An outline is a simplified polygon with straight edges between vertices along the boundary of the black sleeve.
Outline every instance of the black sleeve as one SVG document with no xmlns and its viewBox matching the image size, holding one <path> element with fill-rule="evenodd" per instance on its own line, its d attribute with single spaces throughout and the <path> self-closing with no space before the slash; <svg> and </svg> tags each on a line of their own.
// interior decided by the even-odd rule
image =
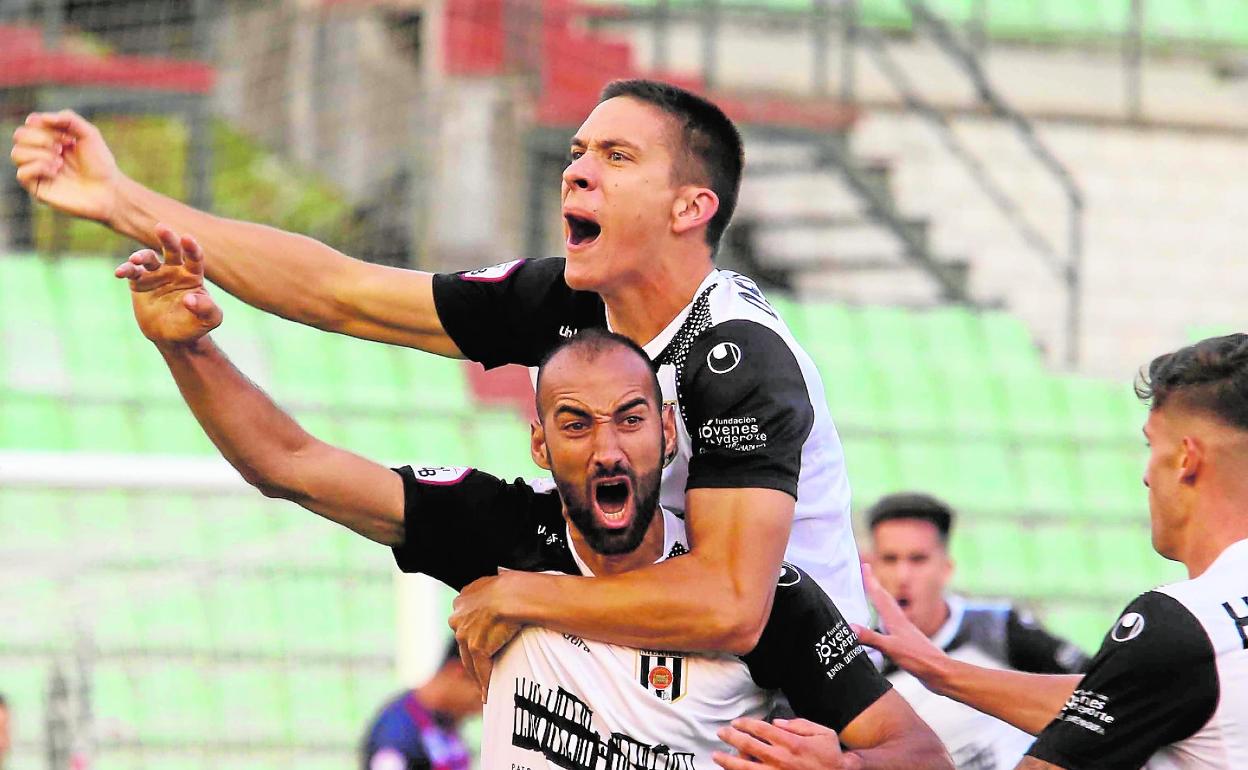
<svg viewBox="0 0 1248 770">
<path fill-rule="evenodd" d="M 435 275 L 433 279 L 434 302 L 443 328 L 467 358 L 490 368 L 507 364 L 535 366 L 556 343 L 580 329 L 605 324 L 605 312 L 600 298 L 595 294 L 570 290 L 563 278 L 564 258 L 548 258 L 516 261 L 467 272 Z"/>
<path fill-rule="evenodd" d="M 1039 625 L 1031 613 L 1011 608 L 1006 619 L 1007 664 L 1016 670 L 1035 673 L 1056 674 L 1082 673 L 1087 670 L 1090 658 L 1076 645 L 1053 635 Z"/>
<path fill-rule="evenodd" d="M 778 489 L 796 497 L 802 447 L 813 425 L 814 413 L 805 378 L 789 346 L 773 330 L 752 321 L 733 320 L 712 327 L 693 341 L 678 383 L 683 414 L 692 443 L 687 488 L 728 488 L 757 487 Z"/>
<path fill-rule="evenodd" d="M 563 521 L 557 495 L 537 492 L 521 481 L 509 483 L 485 473 L 466 468 L 428 467 L 418 468 L 406 467 L 395 469 L 404 481 L 404 543 L 392 549 L 400 570 L 426 574 L 457 590 L 481 577 L 497 574 L 499 567 L 537 572 L 546 569 L 576 572 L 564 535 Z"/>
<path fill-rule="evenodd" d="M 1157 749 L 1191 736 L 1210 719 L 1220 697 L 1213 646 L 1198 620 L 1177 600 L 1160 592 L 1147 592 L 1130 604 L 1104 641 L 1080 684 L 1057 718 L 1041 733 L 1028 755 L 1070 770 L 1122 770 L 1141 767 Z"/>
<path fill-rule="evenodd" d="M 743 657 L 756 684 L 765 689 L 778 689 L 785 695 L 795 715 L 839 731 L 893 687 L 871 662 L 856 636 L 832 601 L 809 575 L 787 562 L 783 564 L 770 618 L 755 649 Z"/>
</svg>

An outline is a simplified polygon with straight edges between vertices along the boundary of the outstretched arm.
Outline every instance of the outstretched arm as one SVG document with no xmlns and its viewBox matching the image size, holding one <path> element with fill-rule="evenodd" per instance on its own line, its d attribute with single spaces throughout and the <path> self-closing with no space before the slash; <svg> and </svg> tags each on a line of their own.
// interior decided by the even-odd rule
<svg viewBox="0 0 1248 770">
<path fill-rule="evenodd" d="M 877 649 L 888 657 L 899 667 L 913 675 L 932 691 L 963 703 L 977 710 L 1007 722 L 1032 735 L 1037 735 L 1057 716 L 1082 679 L 1082 675 L 1050 675 L 991 669 L 956 660 L 947 655 L 909 621 L 895 601 L 873 576 L 869 566 L 863 565 L 863 578 L 867 593 L 888 633 L 883 633 L 858 626 L 854 628 L 863 643 Z"/>
<path fill-rule="evenodd" d="M 98 222 L 156 249 L 155 225 L 162 221 L 180 232 L 195 232 L 207 260 L 207 277 L 245 302 L 266 311 L 322 329 L 456 357 L 462 356 L 443 328 L 434 305 L 431 274 L 376 265 L 351 258 L 311 238 L 260 225 L 212 216 L 143 187 L 122 174 L 97 127 L 68 109 L 58 113 L 32 113 L 14 134 L 11 158 L 17 168 L 17 181 L 37 199 L 63 212 Z"/>
<path fill-rule="evenodd" d="M 263 392 L 232 365 L 207 334 L 222 322 L 222 313 L 203 286 L 204 258 L 197 243 L 189 237 L 180 238 L 166 228 L 158 228 L 156 239 L 162 244 L 163 264 L 152 250 L 139 251 L 117 269 L 116 276 L 129 279 L 134 313 L 140 329 L 164 357 L 186 403 L 220 452 L 246 480 L 268 496 L 287 499 L 378 542 L 392 546 L 404 542 L 402 479 L 388 468 L 320 441 L 307 433 Z"/>
</svg>

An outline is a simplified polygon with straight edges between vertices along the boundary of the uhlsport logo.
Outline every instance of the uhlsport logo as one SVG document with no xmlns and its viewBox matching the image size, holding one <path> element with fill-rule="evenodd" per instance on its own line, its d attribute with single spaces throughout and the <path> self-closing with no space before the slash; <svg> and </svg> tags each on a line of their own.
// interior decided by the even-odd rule
<svg viewBox="0 0 1248 770">
<path fill-rule="evenodd" d="M 707 356 L 707 364 L 711 371 L 717 374 L 725 374 L 733 370 L 740 363 L 742 356 L 739 346 L 731 342 L 721 342 L 713 347 Z"/>
<path fill-rule="evenodd" d="M 685 656 L 668 652 L 643 650 L 638 652 L 638 682 L 646 689 L 662 700 L 672 702 L 679 700 L 686 694 L 688 675 Z"/>
<path fill-rule="evenodd" d="M 1143 616 L 1138 613 L 1133 612 L 1125 614 L 1121 617 L 1111 632 L 1111 638 L 1117 642 L 1126 642 L 1136 638 L 1141 634 L 1145 626 L 1145 620 Z"/>
<path fill-rule="evenodd" d="M 796 585 L 801 580 L 801 573 L 792 565 L 786 562 L 782 562 L 780 573 L 778 581 L 778 586 L 785 587 Z"/>
</svg>

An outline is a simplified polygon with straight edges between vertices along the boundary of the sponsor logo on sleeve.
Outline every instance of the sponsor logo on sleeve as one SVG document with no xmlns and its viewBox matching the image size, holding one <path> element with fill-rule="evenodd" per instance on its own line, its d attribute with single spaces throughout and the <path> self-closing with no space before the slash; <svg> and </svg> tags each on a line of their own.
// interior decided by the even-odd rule
<svg viewBox="0 0 1248 770">
<path fill-rule="evenodd" d="M 792 565 L 786 562 L 782 562 L 778 583 L 778 587 L 789 587 L 795 585 L 801 581 L 801 573 Z"/>
<path fill-rule="evenodd" d="M 495 265 L 481 268 L 459 274 L 462 280 L 478 282 L 498 282 L 504 280 L 522 264 L 525 260 L 515 260 Z"/>
<path fill-rule="evenodd" d="M 714 374 L 726 374 L 738 366 L 742 358 L 742 353 L 739 346 L 731 342 L 721 342 L 714 346 L 707 355 L 707 365 Z"/>
<path fill-rule="evenodd" d="M 1248 596 L 1240 597 L 1239 602 L 1244 606 L 1244 613 L 1239 615 L 1238 607 L 1233 607 L 1231 602 L 1225 602 L 1221 605 L 1232 621 L 1236 625 L 1236 630 L 1242 641 L 1244 649 L 1248 650 Z"/>
<path fill-rule="evenodd" d="M 1115 625 L 1111 632 L 1110 636 L 1115 642 L 1124 643 L 1133 640 L 1141 634 L 1145 626 L 1145 619 L 1141 614 L 1134 612 L 1123 614 Z"/>
<path fill-rule="evenodd" d="M 756 417 L 721 417 L 708 419 L 698 430 L 697 435 L 703 444 L 743 452 L 748 452 L 767 447 L 768 436 Z"/>
<path fill-rule="evenodd" d="M 417 481 L 431 485 L 453 485 L 459 483 L 469 474 L 472 469 L 468 467 L 446 466 L 427 466 L 413 469 Z"/>
<path fill-rule="evenodd" d="M 1107 712 L 1109 701 L 1107 696 L 1090 690 L 1076 689 L 1068 699 L 1062 711 L 1061 720 L 1100 735 L 1104 735 L 1107 727 L 1111 726 L 1116 719 Z"/>
<path fill-rule="evenodd" d="M 843 621 L 839 621 L 821 636 L 814 645 L 814 651 L 828 678 L 832 680 L 842 671 L 859 655 L 863 653 L 864 649 L 848 624 Z"/>
</svg>

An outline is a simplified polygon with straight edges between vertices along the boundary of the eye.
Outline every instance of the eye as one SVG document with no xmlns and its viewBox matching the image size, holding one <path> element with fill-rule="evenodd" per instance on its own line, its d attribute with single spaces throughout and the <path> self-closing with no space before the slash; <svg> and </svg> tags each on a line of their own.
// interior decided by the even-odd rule
<svg viewBox="0 0 1248 770">
<path fill-rule="evenodd" d="M 644 418 L 639 415 L 630 415 L 625 417 L 623 421 L 625 425 L 632 426 L 639 426 L 644 422 Z"/>
<path fill-rule="evenodd" d="M 573 420 L 563 424 L 563 429 L 568 432 L 579 432 L 584 430 L 587 426 L 585 422 L 580 420 Z"/>
<path fill-rule="evenodd" d="M 584 154 L 584 150 L 580 149 L 572 149 L 569 153 L 569 157 L 570 161 L 574 161 L 580 159 Z"/>
<path fill-rule="evenodd" d="M 614 151 L 609 154 L 609 159 L 614 162 L 622 162 L 628 159 L 623 153 L 618 151 Z"/>
</svg>

